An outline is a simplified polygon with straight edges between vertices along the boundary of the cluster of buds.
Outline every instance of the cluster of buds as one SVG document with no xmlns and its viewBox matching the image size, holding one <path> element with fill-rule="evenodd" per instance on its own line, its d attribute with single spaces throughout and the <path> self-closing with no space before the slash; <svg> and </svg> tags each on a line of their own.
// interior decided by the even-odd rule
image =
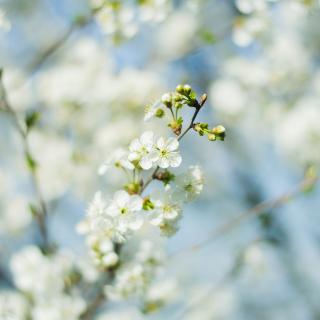
<svg viewBox="0 0 320 320">
<path fill-rule="evenodd" d="M 200 106 L 196 98 L 196 93 L 193 91 L 191 86 L 187 84 L 183 85 L 179 84 L 176 88 L 175 92 L 163 94 L 161 101 L 166 108 L 169 109 L 172 116 L 172 119 L 168 125 L 176 135 L 180 135 L 182 130 L 183 118 L 177 114 L 179 114 L 179 110 L 183 108 L 184 105 L 191 107 L 199 108 Z M 155 114 L 158 117 L 163 117 L 164 112 L 159 111 L 163 109 L 158 109 Z"/>
<path fill-rule="evenodd" d="M 225 128 L 221 125 L 219 125 L 211 129 L 209 129 L 209 127 L 207 123 L 196 123 L 195 125 L 194 123 L 193 129 L 201 136 L 206 135 L 209 141 L 214 141 L 219 140 L 223 141 L 225 138 Z"/>
<path fill-rule="evenodd" d="M 91 248 L 91 253 L 93 260 L 96 265 L 101 267 L 104 268 L 110 268 L 115 266 L 118 262 L 119 258 L 114 249 L 114 245 L 112 241 L 107 238 L 100 238 L 95 236 L 91 236 L 93 237 L 88 238 L 88 243 Z"/>
</svg>

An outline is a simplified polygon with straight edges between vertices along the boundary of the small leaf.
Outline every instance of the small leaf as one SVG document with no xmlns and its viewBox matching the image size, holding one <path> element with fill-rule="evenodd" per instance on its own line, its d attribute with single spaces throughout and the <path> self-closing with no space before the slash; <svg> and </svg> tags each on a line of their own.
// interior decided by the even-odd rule
<svg viewBox="0 0 320 320">
<path fill-rule="evenodd" d="M 32 112 L 27 113 L 25 120 L 26 126 L 28 131 L 35 126 L 38 122 L 40 118 L 40 113 L 36 111 L 32 111 Z"/>
<path fill-rule="evenodd" d="M 203 29 L 199 31 L 199 33 L 200 39 L 204 42 L 208 44 L 212 44 L 216 43 L 217 39 L 215 34 L 211 31 L 206 29 Z"/>
<path fill-rule="evenodd" d="M 33 172 L 33 170 L 34 172 L 37 166 L 37 163 L 36 162 L 30 153 L 26 153 L 25 156 L 26 163 L 29 170 Z"/>
</svg>

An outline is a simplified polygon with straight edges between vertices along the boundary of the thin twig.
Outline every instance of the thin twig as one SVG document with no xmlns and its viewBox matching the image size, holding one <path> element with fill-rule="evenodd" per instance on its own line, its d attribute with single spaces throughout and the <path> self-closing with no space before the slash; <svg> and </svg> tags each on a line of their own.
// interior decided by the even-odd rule
<svg viewBox="0 0 320 320">
<path fill-rule="evenodd" d="M 206 99 L 206 94 L 204 99 L 203 100 L 204 94 L 201 98 L 200 104 L 196 99 L 195 101 L 195 105 L 193 106 L 195 109 L 195 111 L 193 115 L 189 125 L 182 134 L 181 133 L 177 140 L 180 142 L 185 135 L 189 132 L 189 130 L 193 128 L 195 120 L 199 112 L 205 103 Z M 148 186 L 155 178 L 156 175 L 160 169 L 160 168 L 158 165 L 155 169 L 143 185 L 141 189 L 140 194 L 144 193 L 143 192 Z"/>
<path fill-rule="evenodd" d="M 40 211 L 35 216 L 38 223 L 39 228 L 42 239 L 42 246 L 45 251 L 49 251 L 51 247 L 49 241 L 47 226 L 46 222 L 48 213 L 47 207 L 43 197 L 38 179 L 37 169 L 34 168 L 28 171 L 30 171 L 31 178 L 34 190 L 39 203 Z M 26 128 L 20 123 L 18 115 L 8 101 L 6 91 L 2 79 L 3 72 L 4 71 L 0 70 L 0 109 L 6 112 L 10 115 L 17 130 L 21 137 L 23 145 L 24 153 L 26 157 L 31 157 L 31 150 L 29 145 L 28 136 L 28 132 Z"/>
<path fill-rule="evenodd" d="M 250 209 L 237 216 L 230 221 L 219 227 L 211 231 L 206 239 L 201 241 L 196 244 L 181 250 L 171 255 L 175 258 L 179 256 L 184 253 L 193 252 L 202 248 L 206 246 L 221 236 L 225 234 L 239 225 L 244 221 L 254 216 L 258 216 L 271 210 L 278 208 L 287 203 L 293 198 L 297 196 L 306 190 L 314 186 L 319 179 L 316 176 L 312 177 L 307 177 L 304 179 L 292 190 L 283 194 L 276 198 L 262 202 Z"/>
</svg>

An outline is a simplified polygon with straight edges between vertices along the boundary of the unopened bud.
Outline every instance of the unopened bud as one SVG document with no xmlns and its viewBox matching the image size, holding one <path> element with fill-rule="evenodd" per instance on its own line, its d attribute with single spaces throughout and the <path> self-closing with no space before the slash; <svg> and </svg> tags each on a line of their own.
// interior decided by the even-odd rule
<svg viewBox="0 0 320 320">
<path fill-rule="evenodd" d="M 205 103 L 207 99 L 207 94 L 203 94 L 200 98 L 200 104 L 202 107 Z"/>
<path fill-rule="evenodd" d="M 188 94 L 186 95 L 190 94 L 192 89 L 190 85 L 187 84 L 183 86 L 184 93 Z"/>
<path fill-rule="evenodd" d="M 212 133 L 209 133 L 207 136 L 209 141 L 215 141 L 216 139 L 216 135 Z"/>
<path fill-rule="evenodd" d="M 156 110 L 155 115 L 156 117 L 161 118 L 164 116 L 164 110 L 160 108 Z"/>
<path fill-rule="evenodd" d="M 166 106 L 170 108 L 172 103 L 172 98 L 170 94 L 168 93 L 167 93 L 163 95 L 161 99 L 161 100 Z"/>
<path fill-rule="evenodd" d="M 225 133 L 225 129 L 222 125 L 218 125 L 218 126 L 212 129 L 212 132 L 216 134 L 220 134 Z"/>
<path fill-rule="evenodd" d="M 182 85 L 180 83 L 176 88 L 176 92 L 181 93 L 179 94 L 183 94 L 184 93 L 184 89 Z"/>
</svg>

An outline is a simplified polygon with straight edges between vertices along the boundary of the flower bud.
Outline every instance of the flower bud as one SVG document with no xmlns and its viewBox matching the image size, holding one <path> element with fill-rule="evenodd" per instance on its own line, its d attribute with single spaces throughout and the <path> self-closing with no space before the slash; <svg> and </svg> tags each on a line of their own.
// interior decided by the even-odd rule
<svg viewBox="0 0 320 320">
<path fill-rule="evenodd" d="M 170 93 L 167 93 L 163 95 L 161 99 L 163 104 L 167 107 L 170 108 L 172 107 L 172 97 Z"/>
<path fill-rule="evenodd" d="M 187 84 L 183 86 L 184 93 L 188 95 L 191 93 L 192 89 L 190 85 Z"/>
<path fill-rule="evenodd" d="M 181 94 L 185 93 L 184 92 L 184 88 L 180 83 L 176 88 L 176 92 L 180 93 Z"/>
<path fill-rule="evenodd" d="M 215 141 L 216 139 L 216 135 L 212 133 L 208 133 L 208 135 L 207 136 L 209 141 Z"/>
<path fill-rule="evenodd" d="M 155 115 L 156 117 L 161 118 L 164 116 L 164 110 L 160 108 L 156 110 Z"/>
<path fill-rule="evenodd" d="M 154 205 L 150 199 L 151 198 L 145 198 L 143 202 L 143 209 L 147 211 L 152 210 L 154 209 Z"/>
<path fill-rule="evenodd" d="M 218 125 L 218 126 L 212 129 L 212 132 L 216 134 L 220 134 L 225 133 L 225 129 L 222 125 Z"/>
<path fill-rule="evenodd" d="M 200 98 L 200 106 L 203 106 L 205 103 L 207 99 L 207 94 L 203 94 Z"/>
<path fill-rule="evenodd" d="M 216 136 L 216 139 L 223 141 L 225 138 L 225 129 L 222 125 L 218 125 L 218 126 L 212 129 L 211 132 L 212 133 Z"/>
</svg>

